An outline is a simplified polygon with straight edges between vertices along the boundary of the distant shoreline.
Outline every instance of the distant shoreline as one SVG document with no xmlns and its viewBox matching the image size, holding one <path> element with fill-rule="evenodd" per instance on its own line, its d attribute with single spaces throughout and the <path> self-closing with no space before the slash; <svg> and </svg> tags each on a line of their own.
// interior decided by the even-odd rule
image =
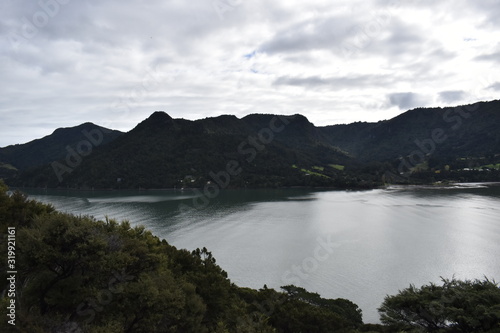
<svg viewBox="0 0 500 333">
<path fill-rule="evenodd" d="M 323 190 L 353 191 L 358 191 L 380 189 L 385 189 L 389 190 L 394 189 L 439 189 L 452 189 L 457 188 L 464 189 L 498 187 L 500 187 L 500 182 L 450 182 L 448 183 L 418 184 L 390 184 L 373 187 L 350 187 L 352 188 L 301 186 L 275 187 L 256 187 L 234 188 L 220 189 L 223 190 L 269 190 L 274 189 L 278 190 L 283 189 L 300 189 Z M 95 188 L 91 189 L 85 188 L 52 188 L 30 187 L 17 187 L 13 186 L 11 190 L 46 190 L 69 191 L 89 192 L 98 191 L 106 191 L 110 192 L 123 191 L 139 191 L 143 192 L 168 191 L 189 191 L 197 189 L 198 190 L 203 189 L 198 187 L 186 188 L 155 188 L 151 189 L 135 188 L 122 188 L 118 189 L 110 188 Z"/>
<path fill-rule="evenodd" d="M 500 182 L 471 182 L 469 183 L 451 182 L 449 183 L 444 183 L 424 184 L 420 184 L 416 185 L 412 184 L 404 184 L 388 185 L 384 188 L 389 189 L 414 188 L 415 189 L 435 189 L 439 188 L 446 189 L 464 189 L 471 188 L 469 189 L 478 188 L 483 188 L 498 187 L 500 186 Z"/>
</svg>

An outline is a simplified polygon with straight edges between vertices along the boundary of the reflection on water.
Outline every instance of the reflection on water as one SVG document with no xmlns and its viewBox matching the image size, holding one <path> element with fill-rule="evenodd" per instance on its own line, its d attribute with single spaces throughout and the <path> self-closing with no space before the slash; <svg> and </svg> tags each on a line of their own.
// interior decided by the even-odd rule
<svg viewBox="0 0 500 333">
<path fill-rule="evenodd" d="M 192 209 L 196 195 L 189 191 L 146 191 L 92 192 L 30 191 L 30 196 L 44 202 L 50 202 L 59 210 L 77 214 L 88 215 L 101 219 L 107 216 L 121 220 L 127 219 L 134 225 L 142 224 L 177 247 L 191 249 L 206 246 L 237 285 L 260 288 L 265 284 L 275 288 L 292 283 L 300 285 L 325 297 L 351 299 L 363 309 L 365 322 L 378 322 L 377 309 L 386 294 L 393 294 L 412 283 L 417 285 L 439 281 L 440 277 L 481 278 L 485 275 L 500 281 L 500 186 L 476 185 L 441 187 L 392 187 L 388 189 L 357 192 L 333 191 L 313 191 L 298 189 L 274 190 L 224 190 L 203 209 Z"/>
</svg>

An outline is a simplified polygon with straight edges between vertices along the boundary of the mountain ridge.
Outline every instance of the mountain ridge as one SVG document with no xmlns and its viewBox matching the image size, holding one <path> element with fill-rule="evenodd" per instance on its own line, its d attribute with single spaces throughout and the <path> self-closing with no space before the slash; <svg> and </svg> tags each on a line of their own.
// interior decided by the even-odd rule
<svg viewBox="0 0 500 333">
<path fill-rule="evenodd" d="M 321 128 L 332 142 L 366 159 L 384 160 L 401 157 L 401 150 L 408 154 L 418 147 L 415 143 L 416 140 L 429 140 L 432 136 L 432 131 L 436 129 L 442 129 L 448 138 L 436 148 L 438 153 L 450 156 L 446 151 L 455 149 L 460 146 L 456 142 L 469 141 L 469 147 L 465 153 L 470 154 L 476 152 L 482 154 L 495 153 L 500 153 L 500 99 L 488 102 L 480 102 L 468 105 L 454 107 L 420 108 L 410 110 L 391 119 L 372 123 L 355 123 L 344 125 L 334 125 Z M 382 144 L 386 148 L 382 153 L 380 148 Z M 347 135 L 348 131 L 355 132 L 352 136 Z M 376 152 L 379 156 L 374 156 L 372 152 Z M 492 141 L 497 145 L 491 145 Z M 481 142 L 478 147 L 477 142 Z M 375 149 L 375 145 L 380 146 Z M 352 130 L 356 127 L 356 131 Z"/>
<path fill-rule="evenodd" d="M 243 171 L 231 179 L 230 187 L 322 186 L 349 187 L 381 185 L 386 171 L 402 173 L 398 168 L 404 161 L 408 167 L 404 171 L 425 171 L 436 173 L 442 171 L 500 163 L 500 100 L 455 107 L 413 109 L 391 119 L 372 123 L 365 122 L 317 127 L 302 115 L 251 114 L 241 118 L 229 114 L 196 120 L 175 119 L 163 111 L 156 111 L 127 133 L 113 132 L 115 136 L 107 142 L 94 147 L 91 153 L 74 154 L 44 167 L 37 161 L 15 173 L 9 168 L 9 182 L 18 186 L 97 188 L 165 188 L 193 186 L 202 187 L 213 180 L 209 175 L 226 169 L 228 162 L 238 166 Z M 9 165 L 4 149 L 0 147 L 0 164 Z M 431 173 L 425 177 L 432 179 L 438 177 Z M 44 147 L 52 151 L 57 147 Z M 59 128 L 52 135 L 60 133 Z"/>
<path fill-rule="evenodd" d="M 12 165 L 15 168 L 21 170 L 38 166 L 63 158 L 66 152 L 66 146 L 74 146 L 83 141 L 89 139 L 84 135 L 98 130 L 102 135 L 102 140 L 99 144 L 105 145 L 123 134 L 122 132 L 109 129 L 89 122 L 72 127 L 57 128 L 50 134 L 41 138 L 33 140 L 23 144 L 10 145 L 5 147 L 0 148 L 0 163 Z"/>
</svg>

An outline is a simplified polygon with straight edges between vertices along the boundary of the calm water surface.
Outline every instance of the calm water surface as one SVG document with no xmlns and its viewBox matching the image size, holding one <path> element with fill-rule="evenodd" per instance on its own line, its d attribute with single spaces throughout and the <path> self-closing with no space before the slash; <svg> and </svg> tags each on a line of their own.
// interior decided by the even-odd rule
<svg viewBox="0 0 500 333">
<path fill-rule="evenodd" d="M 329 298 L 347 298 L 362 307 L 364 322 L 379 322 L 377 310 L 386 294 L 394 294 L 411 283 L 417 285 L 440 281 L 440 277 L 475 278 L 490 277 L 500 282 L 500 186 L 471 185 L 446 188 L 395 187 L 386 189 L 357 192 L 295 190 L 230 190 L 222 192 L 203 209 L 185 209 L 194 206 L 195 195 L 189 191 L 95 191 L 91 192 L 26 190 L 32 198 L 53 204 L 60 211 L 92 216 L 101 219 L 106 216 L 120 220 L 127 219 L 134 225 L 142 224 L 158 236 L 179 248 L 194 249 L 205 246 L 213 253 L 219 265 L 228 272 L 230 279 L 240 286 L 260 288 L 265 284 L 275 288 L 289 284 L 296 284 Z"/>
</svg>

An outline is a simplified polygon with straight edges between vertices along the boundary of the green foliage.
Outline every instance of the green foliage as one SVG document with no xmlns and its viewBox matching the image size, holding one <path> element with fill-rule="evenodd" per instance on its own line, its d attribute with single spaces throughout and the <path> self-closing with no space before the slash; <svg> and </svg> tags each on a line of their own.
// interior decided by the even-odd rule
<svg viewBox="0 0 500 333">
<path fill-rule="evenodd" d="M 349 301 L 341 299 L 334 300 L 321 298 L 318 294 L 308 292 L 302 288 L 294 286 L 286 286 L 282 287 L 284 292 L 279 292 L 265 287 L 257 291 L 246 288 L 240 288 L 239 292 L 240 296 L 249 306 L 249 310 L 252 314 L 250 324 L 257 325 L 257 324 L 268 323 L 279 332 L 355 332 L 358 327 L 361 327 L 362 322 L 361 317 L 361 310 L 353 303 Z"/>
<path fill-rule="evenodd" d="M 271 322 L 283 332 L 328 332 L 332 331 L 347 332 L 359 327 L 362 323 L 362 319 L 361 310 L 353 303 L 344 299 L 322 299 L 318 293 L 311 293 L 302 288 L 294 286 L 284 286 L 285 296 L 283 300 L 276 305 L 277 311 L 271 315 Z"/>
<path fill-rule="evenodd" d="M 18 191 L 10 192 L 4 182 L 0 178 L 0 227 L 2 231 L 7 230 L 7 227 L 12 225 L 7 225 L 14 220 L 17 226 L 25 226 L 31 221 L 34 216 L 47 214 L 55 211 L 54 206 L 39 203 L 33 200 L 28 200 L 27 196 Z"/>
<path fill-rule="evenodd" d="M 345 166 L 341 165 L 331 164 L 330 166 L 338 170 L 343 171 L 345 168 Z"/>
<path fill-rule="evenodd" d="M 382 323 L 404 330 L 419 329 L 428 332 L 438 331 L 443 332 L 500 332 L 500 289 L 496 283 L 487 279 L 481 280 L 468 280 L 462 281 L 454 279 L 442 279 L 442 285 L 429 284 L 418 288 L 412 285 L 408 288 L 401 291 L 396 296 L 387 296 L 379 309 Z"/>
<path fill-rule="evenodd" d="M 290 285 L 282 287 L 282 288 L 287 294 L 290 299 L 301 301 L 305 303 L 325 309 L 337 314 L 346 319 L 354 326 L 362 325 L 362 312 L 357 305 L 346 299 L 322 299 L 319 294 L 309 292 L 303 288 Z"/>
</svg>

